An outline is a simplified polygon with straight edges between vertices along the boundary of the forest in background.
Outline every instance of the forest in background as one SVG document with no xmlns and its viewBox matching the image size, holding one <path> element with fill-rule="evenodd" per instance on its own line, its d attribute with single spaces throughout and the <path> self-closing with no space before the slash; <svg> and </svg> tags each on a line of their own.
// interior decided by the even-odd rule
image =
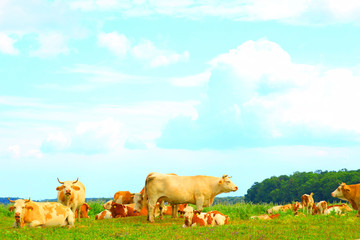
<svg viewBox="0 0 360 240">
<path fill-rule="evenodd" d="M 293 201 L 300 201 L 302 195 L 307 194 L 314 193 L 313 199 L 317 202 L 323 200 L 330 202 L 338 202 L 341 200 L 330 195 L 339 185 L 339 183 L 344 182 L 347 184 L 355 184 L 360 183 L 360 169 L 352 170 L 342 169 L 338 171 L 323 171 L 319 170 L 312 172 L 296 172 L 289 176 L 283 175 L 276 177 L 275 176 L 266 179 L 261 182 L 255 182 L 244 197 L 245 202 L 260 203 L 269 203 L 271 202 L 281 204 L 286 203 L 290 203 Z"/>
</svg>

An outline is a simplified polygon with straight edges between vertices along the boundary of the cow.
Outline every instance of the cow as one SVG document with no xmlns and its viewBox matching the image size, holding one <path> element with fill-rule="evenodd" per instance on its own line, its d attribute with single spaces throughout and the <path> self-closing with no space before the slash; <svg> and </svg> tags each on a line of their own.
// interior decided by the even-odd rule
<svg viewBox="0 0 360 240">
<path fill-rule="evenodd" d="M 195 204 L 198 211 L 202 211 L 203 207 L 207 207 L 212 204 L 216 195 L 226 192 L 237 191 L 238 187 L 233 183 L 227 175 L 223 175 L 222 177 L 216 177 L 199 175 L 195 176 L 181 176 L 158 173 L 150 173 L 146 179 L 145 186 L 145 194 L 148 199 L 148 222 L 154 222 L 154 208 L 157 201 L 165 201 L 171 204 L 179 204 L 186 203 Z M 177 215 L 177 208 L 176 213 Z"/>
<path fill-rule="evenodd" d="M 172 215 L 173 213 L 173 207 L 168 205 L 167 206 L 163 206 L 162 210 L 162 214 L 165 215 Z M 176 212 L 180 213 L 181 217 L 185 214 L 184 210 L 187 206 L 187 204 L 179 204 L 178 207 L 178 211 Z"/>
<path fill-rule="evenodd" d="M 36 227 L 59 226 L 63 226 L 74 227 L 75 218 L 74 214 L 69 207 L 67 207 L 57 202 L 35 202 L 28 200 L 19 199 L 14 201 L 9 199 L 7 199 L 11 202 L 15 204 L 9 208 L 9 212 L 14 210 L 15 214 L 15 222 L 13 227 L 23 227 L 27 224 L 29 224 L 29 227 Z"/>
<path fill-rule="evenodd" d="M 268 215 L 269 214 L 273 214 L 280 211 L 286 212 L 286 211 L 291 209 L 295 211 L 300 207 L 298 202 L 293 203 L 295 204 L 291 204 L 281 205 L 275 206 L 271 208 L 266 211 Z"/>
<path fill-rule="evenodd" d="M 266 214 L 262 214 L 264 215 L 252 216 L 249 218 L 253 219 L 268 220 L 274 219 L 279 217 L 279 214 L 272 214 L 270 215 Z"/>
<path fill-rule="evenodd" d="M 334 212 L 339 215 L 340 215 L 344 213 L 354 211 L 346 204 L 340 204 L 338 205 L 334 205 L 327 207 L 328 208 L 324 210 L 324 215 L 328 215 L 332 213 L 330 212 Z"/>
<path fill-rule="evenodd" d="M 95 216 L 95 220 L 99 220 L 108 219 L 114 218 L 112 216 L 112 214 L 109 210 L 105 210 L 101 212 Z"/>
<path fill-rule="evenodd" d="M 295 201 L 292 205 L 293 212 L 297 212 L 297 210 L 302 208 L 304 207 L 300 204 L 302 203 L 296 202 Z"/>
<path fill-rule="evenodd" d="M 128 191 L 119 191 L 114 194 L 114 202 L 120 204 L 129 204 L 134 202 L 134 196 L 135 194 Z"/>
<path fill-rule="evenodd" d="M 125 217 L 134 216 L 145 216 L 147 215 L 147 211 L 140 211 L 139 213 L 135 211 L 133 207 L 128 206 L 121 204 L 120 204 L 113 202 L 110 211 L 112 215 L 113 218 Z"/>
<path fill-rule="evenodd" d="M 313 193 L 309 194 L 311 195 L 305 194 L 304 193 L 301 197 L 301 203 L 303 206 L 303 213 L 305 210 L 306 207 L 306 212 L 311 214 L 312 212 L 313 206 L 314 204 Z"/>
<path fill-rule="evenodd" d="M 327 202 L 325 201 L 321 201 L 317 203 L 315 207 L 315 203 L 313 206 L 313 215 L 314 215 L 318 214 L 323 215 L 328 206 Z"/>
<path fill-rule="evenodd" d="M 75 214 L 76 210 L 78 213 L 77 218 L 79 222 L 80 220 L 80 210 L 81 206 L 85 203 L 85 188 L 83 184 L 77 180 L 75 181 L 66 181 L 62 182 L 58 179 L 57 179 L 60 184 L 63 184 L 55 189 L 58 191 L 57 202 L 59 202 L 70 208 Z"/>
<path fill-rule="evenodd" d="M 346 183 L 341 183 L 338 188 L 331 193 L 331 196 L 334 197 L 344 200 L 348 201 L 350 203 L 354 210 L 357 210 L 358 212 L 356 216 L 359 217 L 360 217 L 360 184 L 347 185 Z"/>
<path fill-rule="evenodd" d="M 212 211 L 205 213 L 198 213 L 200 212 L 194 210 L 192 206 L 188 206 L 184 209 L 185 215 L 184 213 L 185 221 L 183 227 L 193 227 L 198 225 L 199 226 L 205 226 L 209 225 L 211 226 L 220 225 L 224 225 L 229 223 L 229 217 L 217 211 Z"/>
<path fill-rule="evenodd" d="M 91 218 L 88 215 L 88 211 L 91 210 L 90 206 L 86 203 L 85 203 L 81 206 L 80 211 L 80 217 L 83 218 Z M 75 218 L 77 218 L 77 212 L 75 212 Z"/>
</svg>

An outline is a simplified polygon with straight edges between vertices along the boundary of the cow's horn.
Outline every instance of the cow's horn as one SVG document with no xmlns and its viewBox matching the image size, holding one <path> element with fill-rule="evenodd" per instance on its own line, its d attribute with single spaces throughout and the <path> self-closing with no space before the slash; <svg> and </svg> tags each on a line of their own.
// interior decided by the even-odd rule
<svg viewBox="0 0 360 240">
<path fill-rule="evenodd" d="M 61 182 L 57 177 L 57 179 L 60 184 L 64 184 L 64 182 Z"/>
<path fill-rule="evenodd" d="M 230 178 L 232 178 L 232 176 L 227 177 Z"/>
<path fill-rule="evenodd" d="M 30 196 L 29 199 L 25 200 L 25 204 L 26 203 L 30 202 Z"/>
<path fill-rule="evenodd" d="M 14 200 L 10 200 L 8 197 L 9 202 L 15 203 L 15 201 Z"/>
<path fill-rule="evenodd" d="M 73 184 L 77 183 L 79 178 L 77 178 L 77 180 L 73 182 Z"/>
<path fill-rule="evenodd" d="M 221 177 L 224 178 L 228 176 L 229 175 L 225 174 Z"/>
</svg>

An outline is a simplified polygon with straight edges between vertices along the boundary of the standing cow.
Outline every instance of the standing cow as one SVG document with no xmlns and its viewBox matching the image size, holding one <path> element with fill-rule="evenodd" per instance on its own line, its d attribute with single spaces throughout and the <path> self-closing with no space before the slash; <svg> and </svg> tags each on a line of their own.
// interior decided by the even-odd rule
<svg viewBox="0 0 360 240">
<path fill-rule="evenodd" d="M 65 206 L 60 203 L 54 202 L 34 202 L 27 200 L 19 199 L 14 201 L 7 199 L 15 204 L 13 206 L 9 207 L 9 211 L 15 211 L 15 221 L 13 227 L 24 227 L 27 223 L 31 227 L 61 226 L 65 226 L 74 227 L 75 218 L 74 214 L 70 209 L 70 208 Z"/>
<path fill-rule="evenodd" d="M 57 179 L 60 184 L 63 184 L 55 189 L 58 191 L 57 201 L 63 204 L 71 209 L 74 213 L 77 211 L 77 216 L 79 222 L 80 220 L 80 211 L 81 207 L 85 202 L 85 188 L 83 184 L 77 180 L 75 181 L 66 181 L 62 182 L 58 179 Z"/>
<path fill-rule="evenodd" d="M 159 200 L 165 201 L 171 204 L 179 204 L 186 203 L 195 204 L 198 211 L 202 211 L 203 207 L 207 207 L 212 204 L 216 195 L 226 192 L 236 191 L 238 188 L 230 179 L 227 175 L 223 175 L 221 178 L 217 177 L 197 175 L 198 176 L 180 176 L 168 174 L 156 173 L 150 173 L 146 179 L 145 186 L 145 194 L 148 199 L 148 222 L 154 222 L 154 209 L 157 202 Z"/>
<path fill-rule="evenodd" d="M 338 198 L 342 200 L 345 200 L 349 202 L 353 208 L 353 209 L 358 211 L 357 216 L 360 217 L 360 184 L 347 185 L 346 183 L 341 183 L 339 187 L 334 191 L 331 194 L 332 197 L 334 197 Z"/>
</svg>

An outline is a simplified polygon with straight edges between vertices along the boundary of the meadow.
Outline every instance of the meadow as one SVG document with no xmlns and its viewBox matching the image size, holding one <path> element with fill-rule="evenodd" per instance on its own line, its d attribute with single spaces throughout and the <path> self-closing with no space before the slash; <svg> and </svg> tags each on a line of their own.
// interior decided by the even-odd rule
<svg viewBox="0 0 360 240">
<path fill-rule="evenodd" d="M 269 204 L 238 203 L 233 205 L 223 205 L 217 204 L 205 209 L 204 211 L 217 210 L 229 216 L 230 218 L 230 224 L 224 226 L 183 228 L 184 218 L 173 219 L 169 216 L 165 216 L 163 220 L 156 219 L 155 223 L 151 224 L 147 223 L 146 217 L 134 217 L 100 220 L 94 220 L 96 214 L 102 211 L 102 202 L 89 202 L 91 209 L 89 212 L 90 219 L 81 219 L 81 222 L 76 222 L 75 228 L 70 229 L 59 227 L 40 228 L 32 229 L 27 227 L 20 229 L 11 228 L 14 221 L 14 213 L 7 210 L 10 205 L 0 204 L 0 239 L 114 239 L 225 239 L 340 239 L 355 239 L 360 238 L 360 218 L 356 218 L 356 210 L 344 216 L 330 215 L 308 215 L 305 217 L 294 217 L 292 211 L 284 212 L 280 212 L 280 218 L 266 221 L 264 220 L 251 220 L 250 216 L 263 214 L 273 205 Z"/>
</svg>

